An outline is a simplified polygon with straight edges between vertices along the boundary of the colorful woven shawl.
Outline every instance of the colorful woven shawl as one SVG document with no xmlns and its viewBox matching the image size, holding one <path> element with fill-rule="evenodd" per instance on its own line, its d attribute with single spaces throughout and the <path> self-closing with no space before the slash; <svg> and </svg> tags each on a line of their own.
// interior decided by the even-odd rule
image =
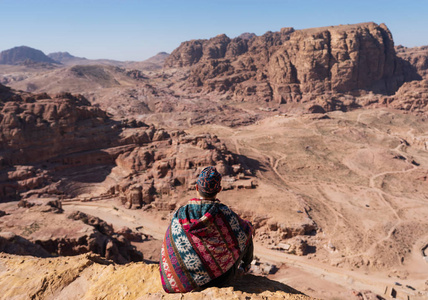
<svg viewBox="0 0 428 300">
<path fill-rule="evenodd" d="M 225 205 L 219 202 L 196 199 L 191 199 L 188 204 L 180 208 L 175 212 L 162 244 L 160 262 L 160 271 L 163 288 L 167 293 L 181 293 L 188 292 L 211 281 L 228 271 L 237 261 L 251 239 L 253 229 L 250 223 L 242 219 Z"/>
</svg>

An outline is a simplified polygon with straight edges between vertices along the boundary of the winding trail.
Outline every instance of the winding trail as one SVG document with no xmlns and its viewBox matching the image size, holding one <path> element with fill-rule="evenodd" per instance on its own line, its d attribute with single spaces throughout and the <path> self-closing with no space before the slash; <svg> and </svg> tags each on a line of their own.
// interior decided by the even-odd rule
<svg viewBox="0 0 428 300">
<path fill-rule="evenodd" d="M 421 168 L 413 163 L 406 150 L 408 146 L 405 139 L 388 131 L 381 130 L 370 124 L 365 124 L 365 129 L 384 136 L 390 136 L 398 142 L 389 150 L 403 156 L 408 164 L 403 170 L 395 170 L 365 175 L 369 183 L 357 187 L 365 191 L 375 193 L 382 204 L 379 213 L 383 210 L 388 213 L 388 219 L 392 221 L 388 231 L 380 236 L 376 236 L 365 231 L 361 227 L 355 230 L 364 234 L 364 246 L 360 252 L 349 255 L 341 255 L 340 259 L 345 260 L 351 258 L 366 258 L 372 260 L 373 253 L 379 245 L 391 239 L 396 231 L 407 219 L 403 213 L 405 208 L 413 207 L 400 205 L 398 201 L 400 197 L 387 190 L 383 190 L 379 185 L 383 176 L 394 175 L 404 176 Z M 300 182 L 301 187 L 297 187 L 298 182 L 284 176 L 280 170 L 282 162 L 287 159 L 287 154 L 278 152 L 273 149 L 257 148 L 256 144 L 245 140 L 254 138 L 247 133 L 238 129 L 228 137 L 232 141 L 237 153 L 242 154 L 245 145 L 245 154 L 251 158 L 266 162 L 265 166 L 274 177 L 259 170 L 257 174 L 262 180 L 268 180 L 277 188 L 297 195 L 297 191 L 309 186 L 320 196 L 311 198 L 331 213 L 331 222 L 329 235 L 333 236 L 338 233 L 339 227 L 342 223 L 346 227 L 354 225 L 347 220 L 347 216 L 334 206 L 335 200 L 330 198 L 319 184 L 308 182 Z M 386 276 L 366 275 L 361 272 L 355 272 L 327 265 L 320 262 L 290 255 L 269 249 L 257 244 L 256 255 L 264 259 L 279 263 L 285 262 L 293 264 L 304 270 L 322 277 L 328 277 L 333 282 L 337 282 L 350 288 L 349 280 L 353 282 L 353 288 L 359 286 L 363 289 L 369 289 L 383 295 L 385 285 L 392 285 L 394 281 Z M 295 119 L 316 136 L 325 137 L 325 133 L 318 130 L 317 119 L 309 124 Z M 357 123 L 362 123 L 363 116 L 370 112 L 364 111 L 359 113 L 356 119 Z M 414 139 L 414 129 L 410 129 L 406 134 Z M 329 130 L 338 130 L 342 126 L 332 126 Z M 409 280 L 408 285 L 415 286 L 415 281 Z M 418 281 L 419 286 L 424 286 L 424 282 Z M 427 202 L 421 200 L 421 204 Z M 258 135 L 253 137 L 258 139 Z"/>
</svg>

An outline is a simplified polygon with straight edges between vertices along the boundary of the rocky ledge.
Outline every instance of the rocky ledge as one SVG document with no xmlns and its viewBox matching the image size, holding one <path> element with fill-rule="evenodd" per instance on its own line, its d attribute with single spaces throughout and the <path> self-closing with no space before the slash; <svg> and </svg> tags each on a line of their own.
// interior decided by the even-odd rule
<svg viewBox="0 0 428 300">
<path fill-rule="evenodd" d="M 3 293 L 4 299 L 139 299 L 252 299 L 276 299 L 307 300 L 314 299 L 303 294 L 284 284 L 263 277 L 251 275 L 245 275 L 232 286 L 223 288 L 212 288 L 186 294 L 166 294 L 162 288 L 157 264 L 133 263 L 125 265 L 118 265 L 110 262 L 96 255 L 88 254 L 70 257 L 48 258 L 40 258 L 2 254 L 0 258 L 0 289 Z"/>
</svg>

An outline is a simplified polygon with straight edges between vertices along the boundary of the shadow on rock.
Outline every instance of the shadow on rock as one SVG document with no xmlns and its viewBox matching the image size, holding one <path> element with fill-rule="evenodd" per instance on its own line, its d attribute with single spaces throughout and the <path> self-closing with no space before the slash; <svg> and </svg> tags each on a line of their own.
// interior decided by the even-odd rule
<svg viewBox="0 0 428 300">
<path fill-rule="evenodd" d="M 39 245 L 35 244 L 32 242 L 22 237 L 11 232 L 0 232 L 0 252 L 5 253 L 19 255 L 29 255 L 42 258 L 51 257 L 52 255 Z"/>
<path fill-rule="evenodd" d="M 294 289 L 289 286 L 284 284 L 277 281 L 271 280 L 266 277 L 251 275 L 253 274 L 247 274 L 242 277 L 234 281 L 230 286 L 234 288 L 234 290 L 240 291 L 248 293 L 261 293 L 265 291 L 275 292 L 278 291 L 283 291 L 287 293 L 294 294 L 304 294 L 299 291 Z"/>
</svg>

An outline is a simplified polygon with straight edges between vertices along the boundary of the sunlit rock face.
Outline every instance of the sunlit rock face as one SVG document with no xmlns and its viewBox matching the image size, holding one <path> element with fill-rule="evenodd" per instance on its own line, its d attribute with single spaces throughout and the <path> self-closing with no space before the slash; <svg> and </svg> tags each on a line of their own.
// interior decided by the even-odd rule
<svg viewBox="0 0 428 300">
<path fill-rule="evenodd" d="M 44 259 L 25 256 L 17 256 L 2 254 L 0 262 L 0 289 L 4 292 L 3 297 L 10 299 L 26 299 L 30 297 L 38 299 L 133 299 L 268 299 L 310 300 L 315 298 L 306 296 L 286 285 L 263 277 L 250 275 L 245 276 L 232 287 L 220 288 L 211 288 L 196 292 L 184 294 L 167 294 L 163 291 L 157 264 L 133 263 L 122 265 L 113 264 L 96 255 L 82 255 L 71 257 L 65 257 Z"/>
<path fill-rule="evenodd" d="M 187 88 L 195 90 L 200 89 L 207 91 L 230 92 L 236 100 L 267 101 L 275 101 L 281 103 L 308 101 L 324 93 L 351 93 L 356 96 L 367 91 L 389 95 L 394 93 L 404 82 L 418 78 L 413 69 L 406 67 L 409 63 L 396 56 L 392 36 L 385 24 L 363 23 L 362 24 L 334 26 L 301 30 L 290 28 L 284 28 L 279 32 L 268 32 L 261 36 L 253 36 L 247 39 L 240 37 L 231 39 L 224 35 L 220 35 L 208 40 L 195 40 L 184 42 L 172 52 L 165 62 L 166 68 L 190 67 L 190 75 L 187 80 Z"/>
</svg>

